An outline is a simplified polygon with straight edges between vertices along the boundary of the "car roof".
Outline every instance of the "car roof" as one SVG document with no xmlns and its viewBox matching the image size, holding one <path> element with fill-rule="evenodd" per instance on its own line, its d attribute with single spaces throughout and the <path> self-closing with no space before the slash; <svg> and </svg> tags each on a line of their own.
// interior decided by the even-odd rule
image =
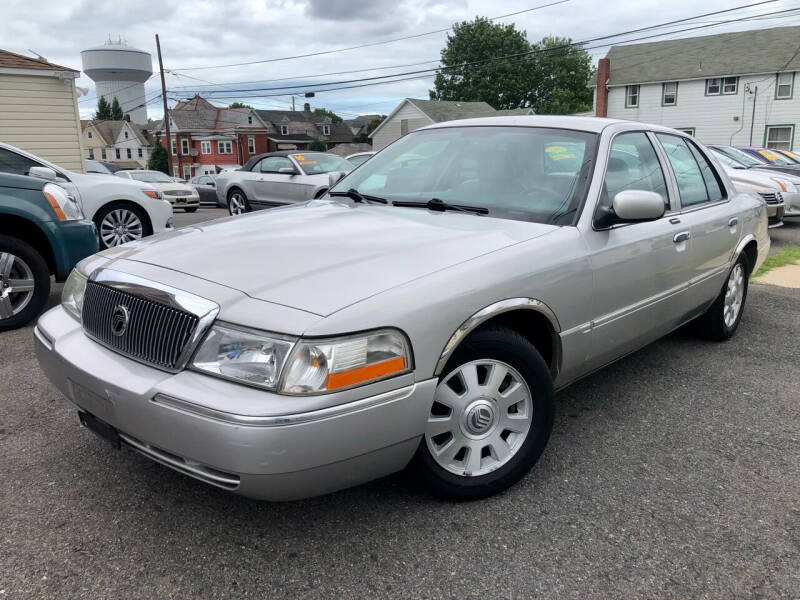
<svg viewBox="0 0 800 600">
<path fill-rule="evenodd" d="M 616 124 L 633 123 L 625 120 L 596 117 L 574 116 L 532 115 L 524 116 L 509 116 L 487 117 L 449 121 L 430 125 L 421 129 L 430 129 L 451 127 L 484 126 L 502 126 L 535 127 L 569 129 L 599 133 L 610 125 Z M 662 129 L 657 126 L 651 126 L 655 129 Z"/>
</svg>

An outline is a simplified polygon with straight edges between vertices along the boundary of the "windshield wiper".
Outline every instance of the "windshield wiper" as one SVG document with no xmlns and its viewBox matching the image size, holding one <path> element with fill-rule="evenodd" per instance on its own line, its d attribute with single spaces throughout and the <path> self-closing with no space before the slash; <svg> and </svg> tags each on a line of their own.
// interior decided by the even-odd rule
<svg viewBox="0 0 800 600">
<path fill-rule="evenodd" d="M 478 214 L 489 214 L 489 208 L 464 205 L 450 204 L 437 198 L 432 198 L 426 202 L 408 201 L 396 201 L 392 203 L 393 206 L 402 207 L 423 207 L 430 210 L 443 212 L 448 210 Z"/>
<path fill-rule="evenodd" d="M 356 202 L 364 203 L 371 202 L 383 204 L 389 204 L 386 199 L 379 197 L 360 193 L 354 188 L 350 188 L 345 192 L 337 191 L 333 192 L 329 192 L 329 196 L 334 197 L 347 197 Z"/>
</svg>

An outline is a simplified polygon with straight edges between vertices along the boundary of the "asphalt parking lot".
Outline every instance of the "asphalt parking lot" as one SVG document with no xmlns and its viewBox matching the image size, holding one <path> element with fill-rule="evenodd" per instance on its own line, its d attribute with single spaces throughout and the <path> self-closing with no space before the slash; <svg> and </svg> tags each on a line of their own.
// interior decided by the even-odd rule
<svg viewBox="0 0 800 600">
<path fill-rule="evenodd" d="M 238 497 L 178 474 L 128 450 L 116 451 L 79 425 L 75 411 L 42 376 L 33 353 L 32 328 L 0 334 L 0 588 L 0 598 L 181 598 L 274 597 L 546 598 L 800 598 L 800 291 L 752 284 L 740 330 L 730 342 L 712 345 L 679 331 L 559 393 L 554 435 L 540 463 L 518 486 L 495 498 L 468 504 L 450 504 L 429 497 L 400 475 L 329 496 L 287 504 L 266 504 Z M 800 222 L 772 231 L 777 246 L 800 242 Z M 223 210 L 202 208 L 193 215 L 176 214 L 178 226 L 226 214 Z M 61 286 L 55 286 L 51 302 L 56 304 Z"/>
</svg>

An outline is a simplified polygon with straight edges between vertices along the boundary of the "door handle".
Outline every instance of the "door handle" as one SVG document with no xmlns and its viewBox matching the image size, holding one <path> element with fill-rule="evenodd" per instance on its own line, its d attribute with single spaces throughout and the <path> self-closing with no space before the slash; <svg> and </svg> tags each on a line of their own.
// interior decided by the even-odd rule
<svg viewBox="0 0 800 600">
<path fill-rule="evenodd" d="M 673 239 L 674 243 L 681 243 L 690 239 L 692 234 L 688 231 L 684 231 L 676 234 Z"/>
<path fill-rule="evenodd" d="M 728 225 L 729 227 L 733 227 L 737 226 L 739 221 L 738 217 L 733 217 L 728 221 Z"/>
<path fill-rule="evenodd" d="M 679 218 L 675 217 L 673 217 L 668 221 L 672 224 L 678 224 L 681 222 Z"/>
</svg>

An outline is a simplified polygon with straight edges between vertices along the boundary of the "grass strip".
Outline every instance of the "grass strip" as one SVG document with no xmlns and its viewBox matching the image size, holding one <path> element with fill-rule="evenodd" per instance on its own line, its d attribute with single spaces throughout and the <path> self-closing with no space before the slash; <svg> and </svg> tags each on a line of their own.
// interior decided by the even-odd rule
<svg viewBox="0 0 800 600">
<path fill-rule="evenodd" d="M 767 258 L 757 272 L 755 273 L 754 277 L 757 278 L 776 268 L 783 266 L 800 262 L 800 246 L 790 246 Z"/>
</svg>

